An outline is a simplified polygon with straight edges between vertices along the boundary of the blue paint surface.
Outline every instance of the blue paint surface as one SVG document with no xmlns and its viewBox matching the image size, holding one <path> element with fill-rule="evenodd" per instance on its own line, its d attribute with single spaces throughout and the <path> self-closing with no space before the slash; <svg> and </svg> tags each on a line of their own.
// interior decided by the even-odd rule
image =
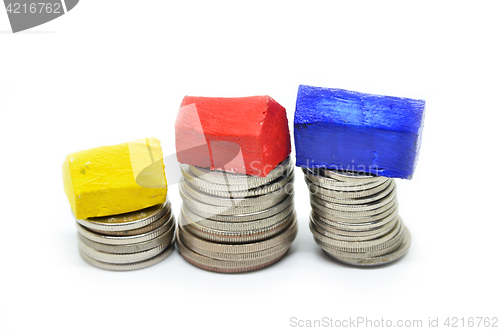
<svg viewBox="0 0 500 331">
<path fill-rule="evenodd" d="M 301 85 L 298 91 L 294 123 L 294 131 L 296 154 L 296 166 L 323 167 L 332 169 L 361 171 L 387 177 L 411 179 L 416 166 L 421 140 L 425 107 L 425 101 L 412 99 L 368 94 L 338 89 L 323 88 Z"/>
</svg>

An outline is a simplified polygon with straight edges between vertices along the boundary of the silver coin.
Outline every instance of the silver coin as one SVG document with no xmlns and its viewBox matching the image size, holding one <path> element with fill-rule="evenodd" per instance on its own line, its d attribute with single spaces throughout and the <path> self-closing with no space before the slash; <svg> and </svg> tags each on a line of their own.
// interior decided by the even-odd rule
<svg viewBox="0 0 500 331">
<path fill-rule="evenodd" d="M 278 234 L 285 230 L 293 222 L 296 216 L 293 212 L 284 219 L 278 223 L 267 228 L 248 231 L 242 231 L 234 232 L 215 230 L 200 226 L 195 223 L 190 223 L 184 220 L 185 215 L 180 214 L 179 221 L 180 227 L 184 227 L 193 234 L 203 239 L 215 242 L 224 243 L 245 243 L 265 240 Z"/>
<path fill-rule="evenodd" d="M 294 165 L 290 162 L 290 157 L 287 158 L 267 174 L 269 175 L 263 177 L 241 174 L 237 174 L 225 171 L 215 170 L 211 170 L 208 168 L 203 168 L 189 165 L 189 170 L 192 175 L 200 179 L 217 184 L 246 187 L 243 189 L 250 189 L 267 184 L 273 181 L 277 178 L 284 175 L 289 172 L 289 168 Z"/>
<path fill-rule="evenodd" d="M 362 259 L 375 257 L 385 255 L 394 251 L 400 247 L 406 237 L 403 235 L 392 245 L 379 250 L 374 251 L 360 252 L 350 252 L 342 251 L 338 250 L 331 246 L 326 245 L 322 241 L 315 237 L 314 238 L 315 241 L 321 249 L 330 254 L 339 258 L 351 258 Z"/>
<path fill-rule="evenodd" d="M 94 249 L 84 244 L 82 241 L 78 240 L 79 248 L 84 254 L 96 260 L 103 262 L 117 264 L 126 264 L 133 263 L 148 259 L 160 254 L 163 250 L 169 246 L 170 242 L 165 242 L 159 246 L 153 248 L 142 252 L 125 254 L 105 253 Z"/>
<path fill-rule="evenodd" d="M 136 253 L 148 250 L 156 247 L 166 242 L 170 242 L 174 235 L 175 227 L 173 223 L 169 230 L 160 236 L 156 238 L 142 243 L 123 245 L 113 245 L 105 244 L 94 242 L 84 237 L 78 233 L 78 239 L 87 246 L 95 250 L 100 251 L 106 253 L 121 254 Z"/>
<path fill-rule="evenodd" d="M 242 272 L 260 269 L 277 261 L 287 252 L 297 233 L 297 222 L 293 202 L 293 194 L 294 166 L 288 158 L 265 177 L 243 175 L 185 165 L 181 166 L 183 179 L 179 189 L 183 202 L 177 234 L 179 251 L 186 260 L 194 265 L 207 270 L 227 273 Z"/>
<path fill-rule="evenodd" d="M 347 211 L 337 210 L 335 205 L 326 201 L 320 199 L 314 196 L 310 196 L 310 203 L 313 209 L 322 211 L 328 215 L 344 218 L 357 218 L 378 215 L 388 210 L 397 203 L 397 199 L 393 198 L 386 204 L 382 206 L 369 210 L 359 210 Z"/>
<path fill-rule="evenodd" d="M 160 227 L 166 222 L 171 220 L 172 213 L 170 208 L 161 218 L 154 222 L 146 226 L 139 228 L 130 230 L 118 231 L 111 231 L 93 230 L 90 231 L 100 234 L 114 236 L 131 236 L 143 234 L 151 232 Z"/>
<path fill-rule="evenodd" d="M 245 214 L 235 215 L 222 215 L 210 213 L 200 209 L 199 205 L 186 205 L 185 202 L 182 206 L 199 216 L 203 218 L 217 221 L 226 222 L 233 222 L 237 223 L 242 222 L 246 222 L 265 219 L 273 216 L 281 212 L 286 209 L 291 205 L 293 205 L 293 195 L 289 195 L 288 197 L 276 205 L 264 210 L 257 212 Z"/>
<path fill-rule="evenodd" d="M 268 194 L 276 191 L 281 189 L 288 190 L 293 183 L 294 179 L 294 172 L 292 167 L 287 175 L 279 177 L 274 181 L 262 186 L 246 190 L 231 190 L 226 186 L 220 185 L 216 186 L 202 185 L 204 186 L 197 185 L 197 182 L 193 182 L 188 179 L 187 180 L 191 185 L 199 191 L 207 194 L 220 197 L 231 198 L 242 198 L 253 197 Z"/>
<path fill-rule="evenodd" d="M 77 219 L 76 221 L 86 228 L 98 231 L 123 231 L 141 228 L 153 223 L 159 219 L 170 210 L 170 204 L 168 201 L 161 205 L 157 205 L 133 212 L 110 216 L 104 217 L 96 217 L 85 220 L 81 220 Z"/>
<path fill-rule="evenodd" d="M 380 250 L 392 245 L 403 235 L 403 230 L 404 226 L 400 218 L 398 218 L 398 222 L 396 226 L 387 234 L 379 238 L 366 241 L 358 242 L 350 242 L 333 239 L 325 236 L 318 232 L 310 222 L 310 229 L 314 236 L 316 237 L 326 245 L 330 246 L 338 250 L 350 252 L 363 252 Z"/>
<path fill-rule="evenodd" d="M 345 223 L 352 224 L 367 225 L 384 219 L 388 216 L 392 214 L 393 212 L 398 210 L 398 206 L 397 202 L 385 211 L 379 214 L 369 216 L 365 216 L 353 217 L 352 215 L 347 217 L 341 216 L 337 214 L 332 214 L 328 209 L 324 208 L 316 208 L 315 209 L 313 205 L 313 210 L 316 214 L 321 216 L 333 222 L 338 222 L 340 226 Z"/>
<path fill-rule="evenodd" d="M 319 187 L 313 184 L 306 179 L 310 192 L 310 194 L 318 196 L 321 199 L 333 203 L 348 205 L 352 205 L 367 204 L 379 200 L 396 191 L 396 186 L 395 181 L 388 181 L 388 186 L 384 183 L 381 191 L 371 195 L 356 198 L 352 199 L 348 198 L 338 198 L 342 195 L 337 193 L 334 197 L 323 193 L 331 194 L 331 190 L 327 190 Z"/>
<path fill-rule="evenodd" d="M 152 258 L 142 261 L 134 263 L 124 264 L 115 264 L 102 262 L 94 259 L 88 256 L 79 249 L 80 254 L 84 261 L 91 265 L 105 270 L 116 271 L 128 271 L 137 270 L 149 267 L 159 263 L 166 259 L 175 249 L 175 237 L 168 247 L 162 252 L 156 256 Z"/>
<path fill-rule="evenodd" d="M 194 199 L 203 203 L 223 207 L 238 207 L 257 206 L 263 204 L 275 204 L 281 201 L 287 197 L 287 195 L 293 194 L 293 186 L 288 190 L 278 190 L 261 196 L 242 198 L 228 198 L 218 197 L 203 193 L 199 191 L 184 180 L 182 180 L 180 185 L 182 186 L 182 191 Z"/>
<path fill-rule="evenodd" d="M 332 198 L 344 200 L 353 200 L 367 198 L 385 190 L 392 184 L 393 180 L 389 180 L 382 182 L 378 185 L 368 189 L 353 191 L 345 191 L 338 187 L 336 190 L 331 187 L 326 188 L 318 183 L 315 183 L 308 179 L 308 177 L 304 177 L 309 190 L 313 194 L 319 194 L 327 196 Z"/>
<path fill-rule="evenodd" d="M 173 214 L 171 214 L 169 220 L 162 225 L 158 228 L 150 232 L 138 235 L 128 236 L 112 236 L 99 234 L 89 230 L 77 223 L 76 222 L 78 234 L 79 233 L 86 238 L 92 241 L 104 244 L 116 245 L 120 245 L 135 244 L 155 239 L 170 229 L 170 228 L 175 222 Z"/>
<path fill-rule="evenodd" d="M 192 234 L 182 227 L 178 227 L 178 235 L 184 242 L 189 244 L 190 247 L 194 246 L 202 250 L 207 250 L 218 253 L 225 254 L 246 254 L 253 253 L 269 249 L 283 243 L 284 242 L 296 237 L 298 230 L 297 220 L 295 218 L 292 223 L 280 234 L 274 237 L 253 243 L 235 244 L 224 244 L 208 241 L 200 238 Z"/>
<path fill-rule="evenodd" d="M 200 268 L 216 272 L 229 273 L 236 273 L 252 271 L 266 267 L 278 261 L 286 254 L 286 250 L 277 254 L 250 260 L 232 261 L 215 259 L 198 254 L 188 248 L 183 244 L 182 240 L 178 240 L 177 245 L 182 256 L 190 263 Z"/>
<path fill-rule="evenodd" d="M 334 259 L 343 263 L 355 266 L 378 266 L 387 264 L 395 261 L 399 259 L 405 255 L 408 251 L 411 245 L 411 235 L 408 229 L 405 226 L 403 239 L 402 244 L 393 251 L 387 254 L 379 256 L 373 257 L 362 257 L 356 258 L 334 255 L 325 250 L 326 254 L 330 256 Z"/>
<path fill-rule="evenodd" d="M 260 229 L 268 227 L 276 224 L 282 220 L 294 210 L 294 206 L 295 205 L 291 204 L 282 211 L 270 217 L 261 219 L 255 221 L 241 222 L 225 222 L 208 219 L 199 216 L 194 213 L 184 206 L 181 208 L 181 212 L 187 216 L 185 219 L 187 222 L 191 221 L 200 225 L 201 226 L 215 230 L 228 231 L 233 232 L 244 231 L 248 231 Z"/>
<path fill-rule="evenodd" d="M 355 233 L 369 233 L 374 230 L 378 229 L 386 224 L 395 220 L 398 216 L 398 210 L 394 209 L 392 213 L 386 217 L 376 221 L 365 223 L 349 223 L 339 222 L 332 220 L 326 218 L 319 215 L 313 210 L 311 213 L 317 222 L 321 222 L 321 224 L 324 224 L 330 228 L 335 229 L 340 233 L 343 232 L 349 233 L 353 236 L 355 236 Z"/>
<path fill-rule="evenodd" d="M 394 189 L 389 195 L 385 196 L 380 196 L 380 199 L 375 201 L 363 204 L 347 204 L 335 203 L 322 199 L 323 196 L 319 195 L 311 195 L 315 201 L 328 208 L 340 211 L 353 212 L 371 211 L 377 209 L 381 208 L 388 205 L 391 202 L 396 199 L 396 192 Z"/>
<path fill-rule="evenodd" d="M 307 179 L 313 183 L 324 188 L 332 190 L 341 190 L 347 192 L 365 191 L 379 186 L 383 183 L 391 180 L 382 176 L 382 181 L 375 181 L 373 182 L 356 184 L 339 182 L 330 178 L 321 177 L 306 169 L 304 172 Z"/>
<path fill-rule="evenodd" d="M 306 182 L 310 191 L 310 202 L 313 209 L 310 216 L 310 229 L 317 244 L 331 257 L 348 264 L 368 266 L 388 263 L 400 257 L 407 251 L 409 246 L 406 236 L 407 230 L 398 214 L 398 207 L 395 180 L 363 173 L 325 169 L 310 169 L 303 169 Z"/>
<path fill-rule="evenodd" d="M 317 232 L 327 237 L 339 240 L 346 241 L 365 241 L 378 238 L 386 234 L 392 230 L 397 224 L 397 217 L 394 218 L 389 222 L 384 225 L 370 231 L 359 231 L 355 232 L 343 231 L 339 231 L 335 228 L 328 225 L 319 220 L 315 219 L 313 213 L 309 218 Z"/>
<path fill-rule="evenodd" d="M 216 215 L 240 215 L 260 212 L 270 208 L 275 205 L 284 200 L 287 195 L 269 195 L 269 200 L 265 200 L 258 204 L 253 205 L 249 206 L 243 206 L 223 207 L 212 205 L 206 204 L 192 198 L 187 194 L 186 194 L 182 185 L 179 186 L 179 191 L 185 205 L 189 207 L 192 210 L 201 210 L 206 213 L 210 213 Z"/>
<path fill-rule="evenodd" d="M 293 171 L 293 167 L 285 167 L 281 172 L 281 176 L 275 176 L 275 178 L 271 180 L 263 180 L 266 182 L 261 185 L 253 186 L 248 184 L 248 182 L 243 182 L 240 184 L 233 184 L 226 182 L 219 183 L 222 181 L 213 182 L 196 176 L 192 173 L 191 168 L 187 165 L 181 163 L 181 171 L 184 179 L 193 185 L 197 187 L 210 190 L 221 191 L 227 192 L 228 191 L 247 191 L 257 187 L 269 185 L 280 178 L 287 177 Z M 262 179 L 267 177 L 261 177 L 253 176 L 261 179 L 255 179 L 255 181 L 262 181 Z M 230 176 L 228 172 L 224 172 L 224 175 Z M 215 172 L 211 175 L 215 175 Z M 204 178 L 209 177 L 205 176 Z"/>
<path fill-rule="evenodd" d="M 295 236 L 292 236 L 285 241 L 277 245 L 264 250 L 248 253 L 232 254 L 219 252 L 203 249 L 195 245 L 191 245 L 189 240 L 183 240 L 183 244 L 188 248 L 194 252 L 200 255 L 219 260 L 237 261 L 246 260 L 253 260 L 273 255 L 277 255 L 284 252 L 288 250 L 295 238 Z"/>
</svg>

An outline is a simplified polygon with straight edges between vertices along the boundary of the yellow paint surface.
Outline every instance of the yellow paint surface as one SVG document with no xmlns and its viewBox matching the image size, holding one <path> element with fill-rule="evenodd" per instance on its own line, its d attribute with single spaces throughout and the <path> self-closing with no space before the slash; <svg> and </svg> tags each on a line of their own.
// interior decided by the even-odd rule
<svg viewBox="0 0 500 331">
<path fill-rule="evenodd" d="M 85 219 L 91 217 L 105 216 L 134 211 L 165 202 L 167 193 L 167 184 L 164 171 L 163 156 L 159 140 L 155 138 L 147 138 L 121 144 L 101 147 L 78 152 L 67 155 L 62 168 L 65 191 L 72 209 L 77 219 Z"/>
</svg>

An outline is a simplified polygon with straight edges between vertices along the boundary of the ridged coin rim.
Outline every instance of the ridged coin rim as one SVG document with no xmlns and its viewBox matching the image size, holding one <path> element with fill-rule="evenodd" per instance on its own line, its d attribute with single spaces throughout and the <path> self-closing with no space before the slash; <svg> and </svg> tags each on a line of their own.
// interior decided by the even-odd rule
<svg viewBox="0 0 500 331">
<path fill-rule="evenodd" d="M 289 155 L 286 159 L 279 164 L 264 177 L 243 174 L 239 174 L 217 170 L 210 170 L 209 168 L 205 168 L 189 165 L 189 169 L 194 176 L 203 180 L 217 184 L 228 185 L 241 185 L 248 189 L 264 185 L 272 181 L 286 173 L 291 164 Z"/>
<path fill-rule="evenodd" d="M 382 208 L 390 203 L 395 199 L 397 199 L 397 194 L 396 190 L 392 190 L 388 195 L 384 196 L 381 195 L 379 199 L 368 203 L 360 204 L 349 204 L 337 203 L 329 201 L 324 199 L 322 195 L 314 195 L 310 194 L 311 197 L 314 197 L 315 201 L 319 203 L 323 206 L 337 211 L 354 212 L 367 212 L 378 209 Z"/>
<path fill-rule="evenodd" d="M 397 218 L 399 215 L 397 208 L 391 214 L 384 218 L 380 220 L 374 222 L 364 223 L 346 223 L 336 222 L 325 218 L 319 215 L 312 209 L 311 213 L 317 222 L 318 221 L 337 231 L 342 232 L 350 233 L 354 236 L 358 233 L 370 232 L 375 230 L 381 227 Z"/>
<path fill-rule="evenodd" d="M 335 185 L 336 190 L 331 187 L 327 188 L 317 183 L 315 183 L 308 179 L 308 177 L 304 177 L 305 181 L 308 188 L 311 193 L 315 194 L 319 193 L 326 196 L 337 199 L 346 200 L 353 200 L 366 198 L 377 194 L 387 189 L 394 181 L 392 180 L 383 182 L 376 186 L 372 188 L 363 190 L 355 191 L 346 191 L 339 187 Z"/>
<path fill-rule="evenodd" d="M 397 218 L 395 218 L 389 222 L 379 228 L 375 230 L 369 231 L 364 231 L 353 236 L 347 236 L 343 234 L 340 234 L 326 224 L 316 220 L 311 214 L 310 218 L 310 222 L 312 222 L 317 232 L 318 232 L 324 236 L 334 239 L 344 241 L 366 241 L 378 238 L 383 236 L 392 230 L 397 224 Z"/>
<path fill-rule="evenodd" d="M 290 195 L 282 201 L 276 205 L 264 210 L 259 212 L 246 214 L 236 215 L 220 215 L 211 213 L 207 213 L 203 211 L 196 208 L 190 207 L 183 203 L 183 207 L 187 208 L 193 213 L 200 217 L 212 220 L 224 222 L 232 222 L 236 223 L 241 222 L 246 222 L 260 220 L 271 217 L 281 212 L 286 209 L 291 205 L 293 205 L 293 195 Z"/>
<path fill-rule="evenodd" d="M 398 218 L 398 223 L 390 232 L 383 236 L 378 238 L 367 241 L 355 242 L 350 242 L 333 239 L 325 236 L 320 233 L 313 227 L 311 222 L 309 227 L 314 236 L 321 240 L 325 245 L 331 246 L 339 250 L 350 252 L 362 252 L 379 250 L 385 248 L 394 244 L 403 233 L 404 224 L 403 223 L 401 217 Z"/>
<path fill-rule="evenodd" d="M 183 176 L 187 181 L 193 185 L 198 188 L 216 191 L 228 191 L 232 192 L 243 191 L 250 191 L 256 188 L 260 187 L 264 187 L 269 185 L 280 178 L 284 178 L 289 176 L 293 171 L 293 167 L 287 167 L 283 173 L 272 180 L 264 184 L 253 187 L 246 184 L 237 184 L 235 185 L 227 183 L 220 183 L 214 182 L 200 178 L 193 174 L 189 166 L 185 164 L 181 164 L 181 172 Z M 258 177 L 261 178 L 266 178 L 264 177 Z"/>
<path fill-rule="evenodd" d="M 142 252 L 161 245 L 162 243 L 171 241 L 174 235 L 174 225 L 169 230 L 160 236 L 154 239 L 144 242 L 135 244 L 121 245 L 114 245 L 104 244 L 92 241 L 86 238 L 79 233 L 78 234 L 78 239 L 84 243 L 87 246 L 91 248 L 105 253 L 120 254 L 125 254 Z"/>
<path fill-rule="evenodd" d="M 159 236 L 168 231 L 171 227 L 175 225 L 175 219 L 173 214 L 171 214 L 169 220 L 162 225 L 158 228 L 148 233 L 138 235 L 130 236 L 114 236 L 102 235 L 98 233 L 93 232 L 76 223 L 78 232 L 88 239 L 95 242 L 114 245 L 133 244 L 139 243 L 151 240 Z"/>
<path fill-rule="evenodd" d="M 263 195 L 253 197 L 239 198 L 227 198 L 210 195 L 199 191 L 182 178 L 181 180 L 182 191 L 193 199 L 209 205 L 212 205 L 220 207 L 245 207 L 256 206 L 267 203 L 271 203 L 271 201 L 282 201 L 288 195 L 293 195 L 293 188 L 289 190 L 279 190 Z"/>
<path fill-rule="evenodd" d="M 119 231 L 108 231 L 96 230 L 92 229 L 91 231 L 99 234 L 113 236 L 131 236 L 143 234 L 154 231 L 170 220 L 171 216 L 171 208 L 161 218 L 154 222 L 144 227 L 139 228 L 131 230 Z"/>
<path fill-rule="evenodd" d="M 185 228 L 194 235 L 205 240 L 222 243 L 246 243 L 260 241 L 276 236 L 283 231 L 288 228 L 289 225 L 296 217 L 294 210 L 293 212 L 280 222 L 272 226 L 262 229 L 244 232 L 232 232 L 213 230 L 201 227 L 194 224 L 183 225 L 179 226 Z M 183 216 L 180 216 L 179 224 L 181 224 Z"/>
<path fill-rule="evenodd" d="M 341 224 L 339 225 L 345 224 L 362 225 L 366 225 L 381 221 L 396 211 L 399 211 L 397 202 L 385 211 L 379 214 L 369 216 L 355 217 L 344 217 L 336 216 L 317 208 L 312 208 L 313 211 L 324 218 L 332 221 L 333 222 L 337 222 Z"/>
<path fill-rule="evenodd" d="M 235 254 L 250 253 L 265 250 L 278 245 L 292 237 L 296 238 L 298 231 L 298 223 L 296 217 L 288 228 L 276 236 L 265 240 L 253 243 L 231 244 L 226 244 L 213 242 L 199 238 L 181 227 L 178 227 L 178 233 L 182 240 L 185 241 L 189 240 L 191 245 L 195 245 L 199 248 L 216 252 L 230 254 Z"/>
<path fill-rule="evenodd" d="M 333 197 L 328 195 L 324 194 L 325 190 L 306 180 L 310 193 L 311 194 L 318 196 L 323 200 L 333 203 L 347 205 L 358 205 L 367 204 L 381 199 L 388 195 L 392 192 L 397 190 L 395 181 L 391 181 L 387 187 L 376 193 L 365 197 L 356 198 L 354 199 Z M 314 192 L 312 188 L 312 187 L 314 187 Z"/>
<path fill-rule="evenodd" d="M 411 234 L 409 230 L 405 226 L 404 231 L 404 236 L 403 243 L 395 250 L 387 254 L 381 256 L 364 258 L 352 258 L 336 256 L 328 253 L 329 252 L 325 251 L 326 254 L 336 260 L 345 264 L 356 266 L 368 267 L 373 266 L 379 266 L 391 263 L 396 261 L 403 257 L 408 252 L 411 245 Z"/>
<path fill-rule="evenodd" d="M 279 222 L 288 216 L 294 209 L 294 205 L 290 203 L 290 205 L 280 212 L 267 218 L 265 218 L 253 221 L 241 222 L 226 222 L 209 219 L 201 217 L 193 212 L 188 208 L 183 205 L 181 209 L 182 213 L 186 214 L 188 221 L 190 220 L 194 223 L 198 224 L 204 227 L 216 230 L 234 232 L 256 230 L 256 229 L 265 228 L 275 224 Z"/>
<path fill-rule="evenodd" d="M 359 252 L 349 252 L 337 250 L 330 246 L 326 245 L 317 238 L 314 238 L 315 241 L 321 249 L 330 254 L 339 257 L 361 259 L 375 257 L 385 255 L 392 252 L 398 248 L 403 242 L 405 236 L 401 236 L 401 238 L 392 245 L 380 250 L 375 251 Z"/>
<path fill-rule="evenodd" d="M 215 196 L 229 198 L 244 198 L 251 197 L 268 194 L 281 189 L 286 189 L 287 185 L 294 182 L 294 172 L 292 167 L 289 173 L 285 176 L 279 177 L 275 180 L 265 185 L 254 188 L 248 190 L 232 191 L 226 187 L 222 187 L 219 189 L 214 189 L 196 185 L 195 183 L 191 183 L 195 188 L 204 193 Z"/>
<path fill-rule="evenodd" d="M 204 256 L 219 260 L 228 260 L 232 261 L 245 260 L 250 260 L 272 255 L 274 255 L 289 249 L 291 245 L 295 239 L 295 237 L 291 237 L 283 242 L 277 245 L 264 250 L 248 253 L 232 254 L 216 252 L 208 250 L 202 249 L 194 245 L 190 245 L 189 241 L 183 241 L 184 245 L 196 253 Z M 177 240 L 180 240 L 179 235 Z"/>
<path fill-rule="evenodd" d="M 228 273 L 245 272 L 259 269 L 275 263 L 284 256 L 288 250 L 277 255 L 266 256 L 266 257 L 253 260 L 237 261 L 233 261 L 217 260 L 195 253 L 185 246 L 181 240 L 176 243 L 183 258 L 186 259 L 189 263 L 206 270 Z"/>
<path fill-rule="evenodd" d="M 313 183 L 321 187 L 335 191 L 350 192 L 366 191 L 377 187 L 387 182 L 393 180 L 383 176 L 384 180 L 367 183 L 356 184 L 340 182 L 326 177 L 322 177 L 313 173 L 308 170 L 304 172 L 306 178 Z"/>
<path fill-rule="evenodd" d="M 147 268 L 157 264 L 165 260 L 174 251 L 175 247 L 175 237 L 169 246 L 161 253 L 153 258 L 138 262 L 134 263 L 126 264 L 115 264 L 102 262 L 91 258 L 83 253 L 80 249 L 79 251 L 80 255 L 84 261 L 90 265 L 104 270 L 113 271 L 132 271 Z"/>
<path fill-rule="evenodd" d="M 231 216 L 247 214 L 256 213 L 263 211 L 267 209 L 271 208 L 287 198 L 287 196 L 281 197 L 278 198 L 281 200 L 275 199 L 266 200 L 258 204 L 250 206 L 241 206 L 224 207 L 207 204 L 193 198 L 184 192 L 184 189 L 182 185 L 179 185 L 179 192 L 183 201 L 183 203 L 191 209 L 203 210 L 206 213 L 211 213 L 215 215 L 220 215 Z M 289 195 L 293 197 L 293 194 Z"/>
<path fill-rule="evenodd" d="M 133 263 L 148 259 L 153 257 L 159 254 L 171 243 L 165 242 L 160 245 L 148 250 L 142 252 L 134 253 L 121 254 L 111 253 L 105 253 L 94 249 L 86 245 L 78 239 L 79 248 L 83 253 L 92 258 L 99 261 L 108 263 L 117 264 L 126 264 Z"/>
<path fill-rule="evenodd" d="M 362 217 L 366 217 L 373 216 L 381 214 L 386 211 L 391 209 L 397 202 L 397 198 L 394 197 L 384 205 L 378 207 L 370 210 L 356 210 L 348 211 L 338 210 L 333 208 L 332 204 L 318 198 L 310 196 L 310 203 L 313 209 L 317 209 L 321 210 L 327 214 L 343 218 L 350 218 L 357 219 Z"/>
<path fill-rule="evenodd" d="M 123 231 L 137 229 L 148 225 L 158 220 L 170 210 L 171 206 L 169 201 L 167 201 L 163 204 L 150 207 L 140 210 L 134 212 L 117 215 L 106 217 L 99 221 L 86 219 L 88 220 L 75 219 L 78 223 L 87 228 L 97 231 L 107 231 L 111 232 L 116 231 Z M 158 207 L 158 209 L 154 211 L 154 214 L 148 216 L 141 219 L 129 222 L 117 223 L 112 223 L 111 220 L 115 217 L 124 217 L 129 214 L 144 213 L 148 208 Z M 108 218 L 108 221 L 103 220 Z"/>
</svg>

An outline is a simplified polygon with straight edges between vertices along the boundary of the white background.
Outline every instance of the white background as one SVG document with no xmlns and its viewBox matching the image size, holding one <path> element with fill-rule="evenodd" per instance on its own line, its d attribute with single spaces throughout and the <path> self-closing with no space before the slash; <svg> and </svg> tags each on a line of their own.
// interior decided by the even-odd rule
<svg viewBox="0 0 500 331">
<path fill-rule="evenodd" d="M 447 317 L 499 317 L 499 262 L 498 169 L 500 65 L 498 2 L 378 1 L 325 2 L 313 1 L 261 2 L 83 0 L 65 16 L 23 33 L 11 34 L 6 12 L 0 9 L 0 194 L 1 200 L 0 237 L 0 330 L 147 330 L 212 329 L 223 330 L 290 329 L 290 317 L 301 319 L 365 317 L 373 319 L 419 319 L 438 318 L 441 325 Z M 407 257 L 388 267 L 372 269 L 353 268 L 330 261 L 317 247 L 308 228 L 309 199 L 301 171 L 296 171 L 296 201 L 300 230 L 289 254 L 279 263 L 262 271 L 238 275 L 225 275 L 203 271 L 185 262 L 177 251 L 163 263 L 144 270 L 123 273 L 109 272 L 89 266 L 78 256 L 75 223 L 62 188 L 61 167 L 66 153 L 155 135 L 161 140 L 165 156 L 175 153 L 174 126 L 177 110 L 184 95 L 217 96 L 270 95 L 287 109 L 291 131 L 298 84 L 343 88 L 365 92 L 425 99 L 427 103 L 423 142 L 417 171 L 412 181 L 397 180 L 400 213 L 413 235 L 413 244 Z M 176 184 L 168 192 L 177 216 L 181 202 Z"/>
</svg>

